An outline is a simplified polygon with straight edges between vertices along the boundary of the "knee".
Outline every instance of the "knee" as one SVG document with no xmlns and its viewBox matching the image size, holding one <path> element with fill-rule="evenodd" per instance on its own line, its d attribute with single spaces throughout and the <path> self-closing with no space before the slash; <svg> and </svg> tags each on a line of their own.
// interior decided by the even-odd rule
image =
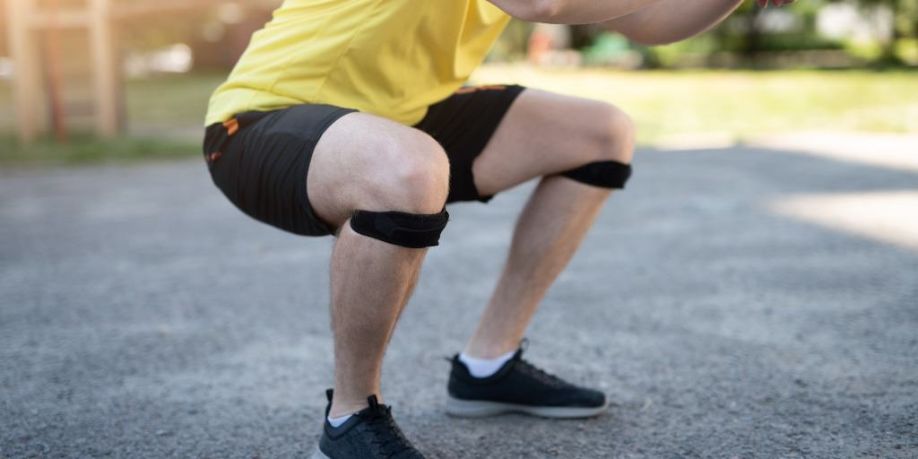
<svg viewBox="0 0 918 459">
<path fill-rule="evenodd" d="M 389 159 L 390 163 L 384 165 L 387 177 L 380 183 L 378 193 L 380 210 L 390 210 L 421 214 L 431 214 L 440 212 L 444 207 L 449 189 L 449 163 L 445 152 L 435 140 L 423 133 L 418 133 L 401 140 L 391 147 L 396 149 L 380 156 Z"/>
<path fill-rule="evenodd" d="M 591 115 L 590 145 L 582 166 L 561 173 L 561 175 L 581 183 L 607 189 L 623 189 L 631 176 L 632 172 L 631 164 L 633 157 L 635 138 L 635 126 L 631 118 L 621 110 L 611 105 L 602 104 Z"/>
<path fill-rule="evenodd" d="M 636 127 L 632 118 L 622 110 L 612 105 L 602 105 L 595 117 L 595 133 L 594 137 L 596 146 L 594 161 L 615 161 L 627 164 L 631 163 L 635 147 Z"/>
<path fill-rule="evenodd" d="M 444 209 L 449 189 L 449 164 L 446 154 L 436 141 L 421 132 L 410 132 L 395 139 L 379 151 L 373 164 L 375 179 L 366 191 L 368 196 L 366 201 L 370 205 L 358 207 L 350 218 L 350 226 L 356 233 L 401 247 L 421 249 L 438 245 L 441 233 L 447 225 L 448 215 Z"/>
<path fill-rule="evenodd" d="M 449 166 L 445 153 L 437 152 L 421 157 L 412 157 L 396 167 L 396 171 L 394 175 L 393 194 L 398 201 L 393 203 L 397 210 L 416 213 L 436 213 L 443 209 L 447 198 L 449 187 Z"/>
</svg>

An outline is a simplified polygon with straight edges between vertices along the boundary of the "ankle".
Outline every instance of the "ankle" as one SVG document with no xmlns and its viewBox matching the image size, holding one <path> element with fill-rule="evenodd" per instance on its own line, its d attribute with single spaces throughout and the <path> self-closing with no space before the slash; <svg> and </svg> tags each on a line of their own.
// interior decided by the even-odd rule
<svg viewBox="0 0 918 459">
<path fill-rule="evenodd" d="M 494 375 L 509 361 L 513 358 L 515 351 L 511 351 L 502 355 L 492 359 L 482 359 L 469 356 L 465 353 L 461 353 L 457 359 L 464 364 L 471 375 L 476 378 L 486 378 Z"/>
<path fill-rule="evenodd" d="M 466 357 L 485 360 L 497 359 L 507 354 L 516 352 L 519 348 L 519 341 L 514 342 L 484 343 L 470 342 L 462 352 L 462 355 Z"/>
<path fill-rule="evenodd" d="M 331 408 L 327 417 L 334 418 L 340 418 L 352 415 L 369 407 L 366 397 L 362 400 L 349 400 L 345 399 L 339 400 L 336 396 L 332 403 Z"/>
</svg>

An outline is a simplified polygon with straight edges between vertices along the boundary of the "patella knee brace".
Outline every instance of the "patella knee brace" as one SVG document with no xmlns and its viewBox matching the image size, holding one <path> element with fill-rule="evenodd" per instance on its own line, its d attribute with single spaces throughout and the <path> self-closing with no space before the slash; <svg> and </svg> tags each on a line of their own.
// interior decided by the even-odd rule
<svg viewBox="0 0 918 459">
<path fill-rule="evenodd" d="M 601 162 L 594 162 L 566 172 L 561 173 L 561 175 L 582 183 L 598 187 L 613 189 L 623 189 L 632 173 L 632 169 L 631 165 L 615 161 L 603 161 Z"/>
<path fill-rule="evenodd" d="M 362 235 L 396 245 L 409 248 L 425 248 L 439 245 L 439 238 L 447 224 L 449 216 L 445 210 L 435 214 L 413 214 L 401 212 L 376 212 L 357 210 L 350 220 L 351 228 L 356 232 Z"/>
</svg>

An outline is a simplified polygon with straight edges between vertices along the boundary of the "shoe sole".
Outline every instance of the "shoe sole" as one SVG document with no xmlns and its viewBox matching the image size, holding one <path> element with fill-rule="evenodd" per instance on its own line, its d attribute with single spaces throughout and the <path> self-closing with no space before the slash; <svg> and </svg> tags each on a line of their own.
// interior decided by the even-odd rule
<svg viewBox="0 0 918 459">
<path fill-rule="evenodd" d="M 608 403 L 598 407 L 559 407 L 522 405 L 487 401 L 465 400 L 455 398 L 450 396 L 447 400 L 446 410 L 449 415 L 460 417 L 472 418 L 487 417 L 510 413 L 525 414 L 540 417 L 558 419 L 569 419 L 595 417 L 607 410 Z"/>
<path fill-rule="evenodd" d="M 321 451 L 317 445 L 313 454 L 310 458 L 311 459 L 331 459 Z"/>
</svg>

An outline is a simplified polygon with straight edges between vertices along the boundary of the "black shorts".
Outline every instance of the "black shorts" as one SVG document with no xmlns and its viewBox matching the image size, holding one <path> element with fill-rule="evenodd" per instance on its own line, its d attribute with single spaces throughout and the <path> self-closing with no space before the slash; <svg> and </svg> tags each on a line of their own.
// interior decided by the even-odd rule
<svg viewBox="0 0 918 459">
<path fill-rule="evenodd" d="M 306 178 L 314 148 L 326 129 L 341 117 L 355 111 L 329 105 L 309 104 L 268 112 L 246 112 L 225 123 L 210 125 L 206 130 L 203 151 L 214 183 L 234 205 L 253 218 L 292 233 L 307 236 L 331 235 L 335 230 L 316 216 L 309 202 L 307 193 Z M 423 120 L 414 127 L 430 135 L 439 142 L 448 155 L 451 171 L 449 202 L 477 200 L 485 203 L 494 196 L 481 196 L 475 186 L 472 171 L 472 163 L 484 149 L 511 105 L 524 89 L 519 85 L 463 88 L 448 98 L 431 106 Z"/>
</svg>

